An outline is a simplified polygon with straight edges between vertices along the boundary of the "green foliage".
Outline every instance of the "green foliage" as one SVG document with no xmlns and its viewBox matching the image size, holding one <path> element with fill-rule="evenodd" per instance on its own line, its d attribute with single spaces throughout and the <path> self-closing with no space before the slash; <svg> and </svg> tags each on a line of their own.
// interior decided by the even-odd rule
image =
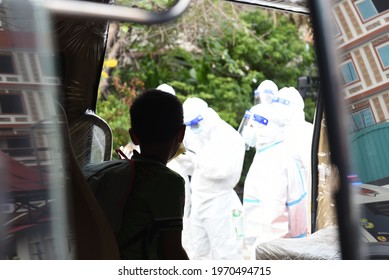
<svg viewBox="0 0 389 280">
<path fill-rule="evenodd" d="M 133 6 L 147 10 L 157 10 L 157 11 L 161 10 L 165 10 L 171 7 L 175 4 L 176 1 L 172 0 L 162 0 L 144 1 L 124 0 L 116 0 L 114 4 L 119 5 L 130 7 L 135 7 Z"/>
<path fill-rule="evenodd" d="M 305 117 L 306 121 L 313 123 L 314 116 L 315 114 L 316 104 L 314 100 L 311 97 L 304 100 L 305 104 L 305 110 L 304 108 L 305 113 Z"/>
<path fill-rule="evenodd" d="M 96 111 L 98 115 L 105 119 L 110 126 L 113 132 L 113 150 L 123 145 L 123 146 L 130 141 L 128 130 L 130 125 L 129 118 L 129 110 L 128 106 L 121 100 L 116 98 L 115 94 L 110 94 L 106 100 L 101 100 L 97 103 L 97 107 Z"/>
</svg>

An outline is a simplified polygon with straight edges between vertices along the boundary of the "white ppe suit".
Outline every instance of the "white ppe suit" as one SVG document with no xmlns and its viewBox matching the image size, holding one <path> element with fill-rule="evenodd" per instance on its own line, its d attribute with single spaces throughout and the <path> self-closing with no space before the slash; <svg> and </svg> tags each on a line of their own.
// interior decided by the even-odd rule
<svg viewBox="0 0 389 280">
<path fill-rule="evenodd" d="M 185 145 L 196 154 L 193 172 L 191 177 L 192 203 L 190 216 L 193 247 L 193 259 L 243 259 L 242 248 L 243 240 L 236 235 L 232 214 L 233 210 L 242 210 L 242 205 L 234 188 L 239 181 L 241 174 L 245 152 L 244 141 L 236 130 L 220 118 L 214 110 L 208 107 L 207 103 L 198 98 L 189 98 L 183 103 L 184 113 L 184 121 L 187 126 L 185 141 Z"/>
<path fill-rule="evenodd" d="M 255 259 L 255 249 L 258 244 L 278 238 L 296 238 L 306 236 L 306 192 L 305 188 L 306 182 L 302 176 L 297 164 L 291 155 L 287 146 L 284 142 L 284 136 L 282 128 L 282 119 L 275 111 L 273 106 L 268 104 L 258 104 L 252 108 L 254 127 L 256 131 L 256 136 L 257 142 L 256 149 L 257 151 L 246 177 L 244 188 L 243 211 L 245 242 L 250 254 L 251 259 Z"/>
<path fill-rule="evenodd" d="M 166 166 L 176 172 L 184 179 L 185 183 L 185 201 L 183 219 L 182 241 L 182 245 L 188 256 L 191 260 L 193 253 L 193 243 L 191 237 L 190 217 L 191 207 L 191 189 L 189 176 L 192 172 L 191 170 L 193 165 L 192 160 L 192 153 L 189 151 L 185 151 L 185 152 L 174 158 L 168 162 Z"/>
<path fill-rule="evenodd" d="M 307 204 L 308 233 L 311 233 L 310 224 L 311 224 L 310 219 L 311 213 L 310 209 L 311 195 L 311 151 L 313 132 L 313 124 L 305 120 L 304 105 L 304 101 L 299 92 L 294 87 L 284 87 L 277 92 L 272 104 L 278 112 L 282 113 L 284 117 L 285 144 L 288 145 L 293 157 L 296 161 L 301 171 L 302 175 L 307 182 L 307 194 L 308 192 Z"/>
</svg>

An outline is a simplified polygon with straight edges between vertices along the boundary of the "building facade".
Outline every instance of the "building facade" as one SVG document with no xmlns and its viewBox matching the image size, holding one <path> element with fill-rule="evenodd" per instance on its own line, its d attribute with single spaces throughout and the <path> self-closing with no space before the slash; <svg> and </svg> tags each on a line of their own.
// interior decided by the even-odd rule
<svg viewBox="0 0 389 280">
<path fill-rule="evenodd" d="M 52 53 L 48 51 L 44 52 L 37 52 L 34 34 L 27 32 L 21 33 L 11 30 L 3 30 L 0 30 L 0 150 L 6 154 L 29 166 L 36 166 L 39 160 L 41 165 L 47 165 L 47 161 L 50 156 L 46 148 L 48 139 L 42 133 L 42 127 L 48 120 L 52 121 L 55 111 L 53 107 L 55 95 L 55 87 L 60 84 L 59 78 L 55 77 L 53 69 L 48 69 L 46 62 Z M 46 94 L 51 86 L 53 94 Z M 15 38 L 20 38 L 20 42 L 15 42 Z"/>
<path fill-rule="evenodd" d="M 375 0 L 344 0 L 337 2 L 333 9 L 333 15 L 336 26 L 336 43 L 341 54 L 340 62 L 340 74 L 344 83 L 344 94 L 350 114 L 350 122 L 352 126 L 352 131 L 358 131 L 362 129 L 378 123 L 389 121 L 389 1 Z"/>
</svg>

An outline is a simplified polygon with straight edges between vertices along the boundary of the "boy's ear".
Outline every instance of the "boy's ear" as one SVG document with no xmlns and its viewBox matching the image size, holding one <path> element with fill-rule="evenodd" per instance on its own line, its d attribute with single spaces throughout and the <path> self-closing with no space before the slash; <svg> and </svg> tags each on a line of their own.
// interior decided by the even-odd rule
<svg viewBox="0 0 389 280">
<path fill-rule="evenodd" d="M 179 131 L 178 136 L 179 143 L 182 143 L 184 138 L 186 129 L 186 125 L 184 124 L 182 124 Z"/>
<path fill-rule="evenodd" d="M 139 145 L 139 140 L 137 136 L 131 127 L 129 130 L 129 135 L 130 133 L 131 140 L 135 145 Z"/>
</svg>

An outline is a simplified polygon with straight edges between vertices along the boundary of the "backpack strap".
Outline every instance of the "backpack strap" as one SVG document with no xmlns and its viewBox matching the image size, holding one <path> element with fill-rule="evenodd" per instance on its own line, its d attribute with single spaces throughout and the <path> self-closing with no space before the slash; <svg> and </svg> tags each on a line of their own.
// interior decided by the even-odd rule
<svg viewBox="0 0 389 280">
<path fill-rule="evenodd" d="M 122 159 L 126 159 L 129 160 L 129 159 L 126 155 L 122 150 L 118 148 L 118 149 L 115 150 Z"/>
<path fill-rule="evenodd" d="M 120 253 L 121 252 L 131 245 L 133 243 L 141 239 L 142 239 L 142 243 L 141 247 L 142 255 L 143 259 L 148 259 L 148 254 L 147 250 L 148 246 L 147 244 L 148 238 L 145 238 L 150 230 L 150 227 L 145 227 L 131 238 L 122 246 L 119 249 Z M 131 192 L 132 187 L 135 177 L 135 161 L 132 160 L 128 158 L 124 152 L 120 149 L 115 150 L 122 159 L 126 159 L 129 163 L 130 167 L 133 172 L 130 173 L 130 180 L 128 189 L 121 202 L 121 208 L 124 209 L 125 204 L 127 201 Z"/>
<path fill-rule="evenodd" d="M 123 196 L 120 203 L 120 206 L 123 210 L 131 192 L 132 188 L 135 178 L 135 161 L 132 160 L 126 157 L 126 159 L 129 163 L 131 171 L 130 174 L 130 179 L 126 193 Z"/>
<path fill-rule="evenodd" d="M 125 205 L 125 204 L 131 192 L 132 187 L 135 177 L 135 162 L 126 156 L 126 154 L 119 148 L 115 150 L 122 159 L 126 159 L 129 162 L 130 166 L 130 170 L 132 171 L 130 174 L 130 179 L 129 183 L 128 188 L 125 194 L 124 194 L 120 203 L 120 206 L 123 210 Z"/>
</svg>

